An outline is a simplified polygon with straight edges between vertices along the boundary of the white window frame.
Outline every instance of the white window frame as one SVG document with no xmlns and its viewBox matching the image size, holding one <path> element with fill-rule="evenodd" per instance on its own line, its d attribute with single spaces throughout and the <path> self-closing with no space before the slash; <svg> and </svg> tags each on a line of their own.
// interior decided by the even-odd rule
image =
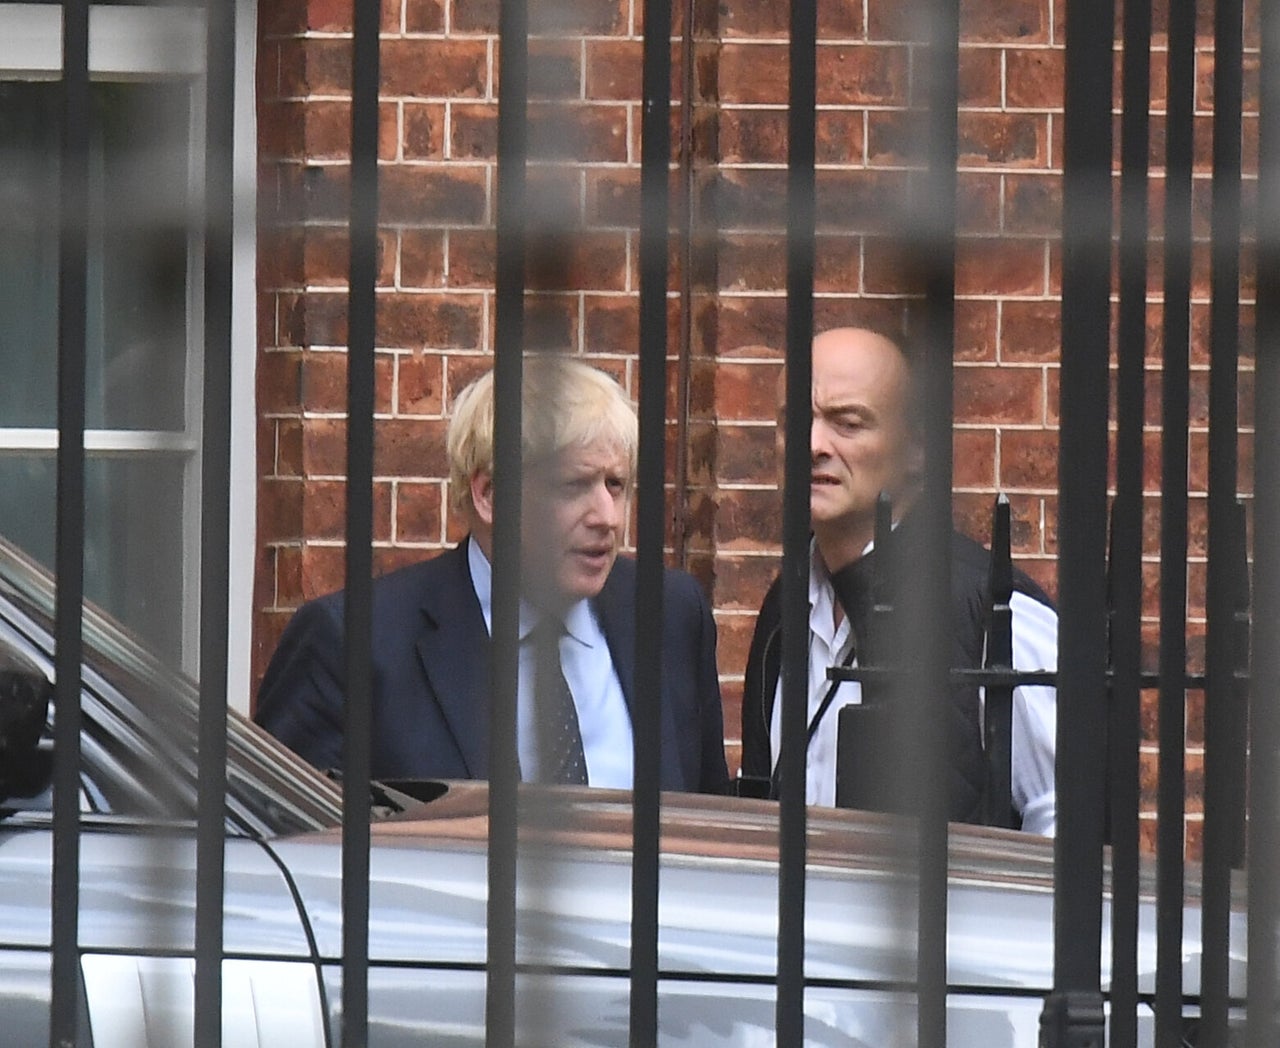
<svg viewBox="0 0 1280 1048">
<path fill-rule="evenodd" d="M 256 132 L 254 90 L 256 0 L 237 0 L 236 43 L 232 321 L 232 357 L 229 640 L 228 686 L 229 704 L 247 713 L 249 696 L 256 502 L 255 407 L 256 324 L 254 320 Z M 205 29 L 203 11 L 189 8 L 93 6 L 89 12 L 89 63 L 91 80 L 106 81 L 183 75 L 192 79 L 190 199 L 200 201 L 203 178 Z M 182 668 L 198 676 L 200 591 L 201 437 L 203 370 L 203 247 L 198 235 L 189 239 L 187 349 L 184 431 L 88 430 L 85 435 L 86 451 L 132 457 L 156 452 L 185 453 L 183 508 Z M 0 80 L 50 80 L 61 76 L 62 7 L 58 5 L 0 2 Z M 56 452 L 57 429 L 0 428 L 0 452 Z"/>
</svg>

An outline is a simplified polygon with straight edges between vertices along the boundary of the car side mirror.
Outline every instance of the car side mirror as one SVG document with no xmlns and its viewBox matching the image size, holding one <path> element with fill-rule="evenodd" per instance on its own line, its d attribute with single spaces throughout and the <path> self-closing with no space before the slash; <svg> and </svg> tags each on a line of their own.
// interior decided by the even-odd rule
<svg viewBox="0 0 1280 1048">
<path fill-rule="evenodd" d="M 34 797 L 48 788 L 52 771 L 52 752 L 41 747 L 41 738 L 46 726 L 53 686 L 39 666 L 22 654 L 12 649 L 0 647 L 0 803 L 15 797 Z"/>
</svg>

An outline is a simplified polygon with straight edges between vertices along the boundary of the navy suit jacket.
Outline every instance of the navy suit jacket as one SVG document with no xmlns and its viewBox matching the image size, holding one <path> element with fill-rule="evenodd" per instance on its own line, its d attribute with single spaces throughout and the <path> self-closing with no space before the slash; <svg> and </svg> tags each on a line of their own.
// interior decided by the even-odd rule
<svg viewBox="0 0 1280 1048">
<path fill-rule="evenodd" d="M 466 542 L 456 548 L 374 580 L 372 590 L 372 774 L 378 779 L 485 779 L 488 774 L 490 639 L 469 572 Z M 697 582 L 687 573 L 666 569 L 663 596 L 660 782 L 662 789 L 725 793 L 728 783 L 712 614 Z M 303 604 L 291 620 L 270 663 L 259 692 L 255 720 L 319 769 L 342 768 L 345 681 L 342 591 Z M 634 651 L 636 564 L 620 556 L 600 593 L 593 601 L 629 711 L 635 709 Z"/>
</svg>

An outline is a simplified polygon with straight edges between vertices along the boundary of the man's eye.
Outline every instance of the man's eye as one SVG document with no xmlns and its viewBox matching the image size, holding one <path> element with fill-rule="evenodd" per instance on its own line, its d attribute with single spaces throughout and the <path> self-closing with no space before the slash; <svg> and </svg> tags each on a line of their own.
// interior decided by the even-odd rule
<svg viewBox="0 0 1280 1048">
<path fill-rule="evenodd" d="M 606 486 L 610 493 L 616 496 L 620 495 L 626 491 L 626 483 L 622 478 L 614 477 L 608 477 L 605 482 Z"/>
</svg>

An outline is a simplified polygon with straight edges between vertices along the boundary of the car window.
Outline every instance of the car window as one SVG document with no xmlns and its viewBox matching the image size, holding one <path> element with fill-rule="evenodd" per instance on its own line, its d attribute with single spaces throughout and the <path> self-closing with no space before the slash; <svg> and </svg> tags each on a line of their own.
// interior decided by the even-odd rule
<svg viewBox="0 0 1280 1048">
<path fill-rule="evenodd" d="M 82 680 L 82 811 L 168 820 L 190 820 L 196 817 L 198 773 L 197 750 L 198 686 L 188 677 L 164 665 L 122 627 L 92 605 L 85 604 Z M 228 821 L 243 832 L 267 836 L 334 826 L 341 822 L 340 790 L 236 711 L 228 709 Z M 14 548 L 0 541 L 0 643 L 23 653 L 53 679 L 52 621 L 54 589 L 49 575 Z M 49 810 L 47 794 L 9 801 L 8 809 Z"/>
</svg>

